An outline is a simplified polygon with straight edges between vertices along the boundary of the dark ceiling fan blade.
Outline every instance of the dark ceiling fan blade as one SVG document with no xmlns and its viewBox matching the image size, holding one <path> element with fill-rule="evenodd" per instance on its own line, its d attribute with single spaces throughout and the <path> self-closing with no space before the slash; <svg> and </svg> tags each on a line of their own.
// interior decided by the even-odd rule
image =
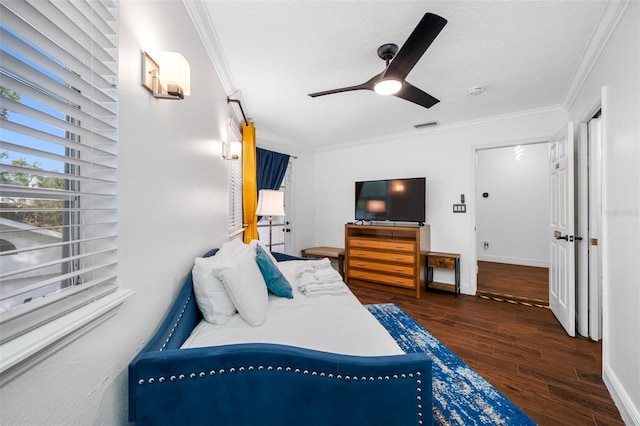
<svg viewBox="0 0 640 426">
<path fill-rule="evenodd" d="M 406 41 L 392 60 L 384 73 L 384 79 L 394 78 L 402 82 L 438 35 L 447 23 L 447 20 L 437 15 L 430 13 L 426 13 Z"/>
<path fill-rule="evenodd" d="M 394 96 L 404 99 L 426 108 L 430 108 L 431 107 L 440 101 L 436 98 L 432 96 L 418 88 L 412 85 L 405 80 L 402 87 Z"/>
<path fill-rule="evenodd" d="M 374 85 L 383 73 L 381 73 L 371 78 L 371 79 L 366 82 L 359 85 L 350 86 L 341 88 L 334 89 L 308 94 L 308 96 L 312 97 L 316 97 L 326 95 L 350 91 L 361 90 L 373 90 Z"/>
<path fill-rule="evenodd" d="M 359 90 L 372 90 L 372 87 L 368 87 L 364 84 L 359 85 L 351 86 L 329 90 L 311 93 L 307 95 L 311 97 L 315 97 L 322 96 L 337 93 Z"/>
</svg>

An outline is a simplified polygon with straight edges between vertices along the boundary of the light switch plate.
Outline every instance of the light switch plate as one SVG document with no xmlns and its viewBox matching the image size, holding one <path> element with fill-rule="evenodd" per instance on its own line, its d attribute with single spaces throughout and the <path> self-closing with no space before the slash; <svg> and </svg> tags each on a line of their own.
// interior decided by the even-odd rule
<svg viewBox="0 0 640 426">
<path fill-rule="evenodd" d="M 456 213 L 466 213 L 466 204 L 453 204 L 453 212 Z"/>
</svg>

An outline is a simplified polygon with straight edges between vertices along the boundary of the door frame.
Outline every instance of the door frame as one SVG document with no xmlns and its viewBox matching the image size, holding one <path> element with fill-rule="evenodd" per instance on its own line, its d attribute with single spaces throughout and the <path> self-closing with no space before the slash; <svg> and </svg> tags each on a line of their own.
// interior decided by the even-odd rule
<svg viewBox="0 0 640 426">
<path fill-rule="evenodd" d="M 578 221 L 579 227 L 576 231 L 583 239 L 578 247 L 577 260 L 579 256 L 577 268 L 578 272 L 578 297 L 576 301 L 577 315 L 576 315 L 578 330 L 581 335 L 597 341 L 602 339 L 604 326 L 605 263 L 603 262 L 605 250 L 604 246 L 605 238 L 605 232 L 603 219 L 606 185 L 604 185 L 605 175 L 604 151 L 605 141 L 605 116 L 606 87 L 601 87 L 600 99 L 591 103 L 593 107 L 585 114 L 579 123 L 578 156 L 578 178 L 584 182 L 578 182 L 578 204 L 579 212 Z M 595 206 L 588 200 L 591 196 L 589 184 L 591 177 L 593 146 L 589 136 L 588 123 L 599 114 L 600 124 L 600 137 L 597 164 L 600 168 L 594 172 L 599 179 L 599 206 Z M 590 238 L 594 236 L 590 232 L 590 222 L 595 219 L 598 223 L 599 238 L 597 256 L 590 255 Z M 588 295 L 596 287 L 600 293 L 599 302 L 599 318 L 595 319 L 591 313 L 593 309 L 593 301 Z M 592 321 L 598 321 L 598 328 L 594 331 L 591 325 Z M 595 271 L 590 265 L 594 260 L 599 265 Z M 594 279 L 598 284 L 594 286 Z M 594 271 L 598 276 L 594 277 Z"/>
<path fill-rule="evenodd" d="M 471 186 L 472 190 L 468 197 L 470 205 L 474 206 L 478 206 L 476 193 L 478 195 L 477 172 L 477 153 L 481 150 L 510 147 L 521 145 L 531 145 L 535 144 L 548 143 L 553 139 L 554 135 L 550 135 L 543 137 L 527 138 L 481 144 L 471 146 L 472 153 L 471 158 L 471 180 L 472 178 Z M 478 242 L 477 233 L 478 210 L 477 207 L 473 209 L 474 212 L 472 220 L 470 222 L 470 232 L 473 257 L 472 261 L 476 272 L 471 274 L 471 279 L 469 283 L 469 289 L 472 294 L 477 294 L 478 253 L 477 240 Z"/>
</svg>

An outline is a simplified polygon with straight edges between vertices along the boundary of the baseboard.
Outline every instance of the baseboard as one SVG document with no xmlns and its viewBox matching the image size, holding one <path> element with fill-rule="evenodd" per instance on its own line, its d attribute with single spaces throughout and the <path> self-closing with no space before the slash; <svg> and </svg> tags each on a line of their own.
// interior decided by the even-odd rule
<svg viewBox="0 0 640 426">
<path fill-rule="evenodd" d="M 617 377 L 608 365 L 605 364 L 603 370 L 603 380 L 614 402 L 620 413 L 621 417 L 625 424 L 630 425 L 640 425 L 640 412 L 639 407 L 635 406 L 633 401 L 625 391 Z"/>
<path fill-rule="evenodd" d="M 549 268 L 549 262 L 544 260 L 529 259 L 508 257 L 495 256 L 489 255 L 485 255 L 477 254 L 477 260 L 482 261 L 500 263 L 511 264 L 525 266 Z"/>
</svg>

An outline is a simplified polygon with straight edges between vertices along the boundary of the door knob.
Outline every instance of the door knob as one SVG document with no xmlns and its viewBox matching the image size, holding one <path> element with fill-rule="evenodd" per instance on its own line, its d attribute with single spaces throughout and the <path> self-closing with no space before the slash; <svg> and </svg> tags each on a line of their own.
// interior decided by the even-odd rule
<svg viewBox="0 0 640 426">
<path fill-rule="evenodd" d="M 563 240 L 568 241 L 569 239 L 568 235 L 564 235 L 563 237 L 560 231 L 554 231 L 554 238 L 558 240 L 562 239 Z"/>
</svg>

